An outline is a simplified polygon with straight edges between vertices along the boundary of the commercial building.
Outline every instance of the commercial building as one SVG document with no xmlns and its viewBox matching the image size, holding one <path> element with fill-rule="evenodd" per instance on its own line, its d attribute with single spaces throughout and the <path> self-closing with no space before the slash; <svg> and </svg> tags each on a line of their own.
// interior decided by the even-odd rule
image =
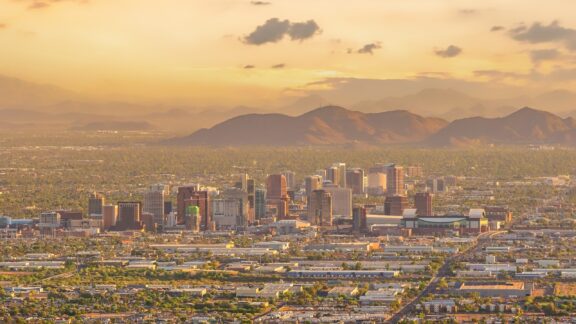
<svg viewBox="0 0 576 324">
<path fill-rule="evenodd" d="M 214 200 L 213 205 L 213 218 L 217 229 L 235 229 L 238 227 L 248 226 L 250 222 L 249 217 L 249 203 L 246 193 L 241 192 L 237 194 L 244 197 L 235 196 L 229 193 L 231 196 Z"/>
<path fill-rule="evenodd" d="M 365 207 L 354 207 L 353 212 L 353 231 L 358 232 L 364 232 L 368 230 L 367 217 L 367 211 Z"/>
<path fill-rule="evenodd" d="M 330 181 L 333 184 L 342 188 L 346 188 L 347 186 L 346 175 L 346 164 L 344 163 L 334 163 L 332 166 L 326 169 L 326 180 Z"/>
<path fill-rule="evenodd" d="M 392 196 L 390 196 L 390 195 L 386 197 L 384 204 L 384 214 L 387 215 L 403 215 L 404 210 L 408 208 L 409 206 L 407 197 L 398 195 Z"/>
<path fill-rule="evenodd" d="M 54 234 L 55 229 L 59 228 L 61 225 L 61 215 L 57 212 L 43 212 L 40 216 L 38 227 L 40 228 L 41 234 L 48 235 Z"/>
<path fill-rule="evenodd" d="M 290 189 L 295 189 L 296 185 L 296 173 L 292 171 L 284 171 L 280 173 L 285 177 L 287 190 Z"/>
<path fill-rule="evenodd" d="M 367 193 L 370 195 L 383 195 L 386 191 L 386 181 L 387 183 L 386 173 L 376 172 L 370 172 L 367 177 L 368 184 L 367 185 Z"/>
<path fill-rule="evenodd" d="M 455 287 L 454 292 L 460 295 L 477 294 L 481 297 L 501 297 L 505 298 L 514 297 L 520 297 L 531 296 L 533 289 L 533 284 L 521 282 L 517 282 L 481 282 L 475 283 L 465 282 L 461 283 Z"/>
<path fill-rule="evenodd" d="M 360 168 L 355 168 L 351 169 L 346 169 L 346 181 L 347 187 L 351 189 L 354 195 L 365 195 L 365 179 L 364 170 Z"/>
<path fill-rule="evenodd" d="M 368 169 L 368 194 L 373 195 L 382 195 L 386 192 L 387 188 L 387 164 L 379 163 L 374 166 Z"/>
<path fill-rule="evenodd" d="M 255 201 L 254 205 L 255 213 L 255 220 L 259 220 L 266 217 L 266 199 L 267 193 L 265 189 L 261 188 L 257 188 L 256 190 L 255 188 Z"/>
<path fill-rule="evenodd" d="M 105 197 L 102 195 L 95 192 L 90 195 L 88 203 L 88 216 L 93 216 L 97 215 L 102 216 L 103 212 L 102 210 L 105 203 Z"/>
<path fill-rule="evenodd" d="M 152 214 L 152 220 L 155 226 L 161 227 L 164 225 L 166 212 L 165 211 L 165 198 L 169 192 L 169 187 L 161 184 L 151 186 L 144 194 L 143 201 L 143 212 Z"/>
<path fill-rule="evenodd" d="M 484 208 L 486 215 L 486 217 L 490 222 L 497 221 L 505 223 L 510 223 L 512 220 L 512 213 L 508 207 L 504 206 L 485 206 Z"/>
<path fill-rule="evenodd" d="M 118 219 L 113 229 L 118 231 L 129 230 L 140 230 L 144 227 L 141 221 L 142 208 L 140 202 L 118 202 Z"/>
<path fill-rule="evenodd" d="M 200 191 L 193 191 L 188 195 L 188 199 L 183 202 L 186 209 L 190 206 L 196 206 L 199 208 L 200 224 L 200 231 L 207 231 L 211 229 L 212 221 L 212 206 L 210 193 L 206 190 Z M 185 219 L 185 223 L 190 220 Z"/>
<path fill-rule="evenodd" d="M 432 203 L 432 194 L 426 192 L 424 193 L 416 193 L 414 198 L 415 202 L 416 214 L 419 216 L 433 216 Z"/>
<path fill-rule="evenodd" d="M 106 231 L 107 230 L 116 225 L 118 214 L 118 206 L 114 205 L 104 205 L 103 208 L 103 227 Z"/>
<path fill-rule="evenodd" d="M 440 178 L 434 178 L 432 179 L 427 179 L 426 184 L 427 190 L 432 192 L 433 193 L 437 193 L 446 191 L 446 189 L 444 179 Z"/>
<path fill-rule="evenodd" d="M 320 226 L 332 226 L 333 218 L 333 204 L 332 195 L 325 190 L 314 190 L 309 198 L 309 205 L 307 213 L 307 217 L 309 222 L 313 225 Z"/>
<path fill-rule="evenodd" d="M 314 190 L 317 190 L 322 189 L 322 185 L 323 181 L 322 177 L 317 175 L 313 175 L 305 178 L 305 187 L 307 198 L 311 195 Z"/>
<path fill-rule="evenodd" d="M 267 194 L 267 199 L 272 200 L 277 200 L 284 199 L 287 195 L 287 184 L 286 177 L 281 174 L 275 174 L 268 176 L 266 184 Z"/>
<path fill-rule="evenodd" d="M 276 216 L 280 219 L 285 219 L 288 215 L 288 211 L 289 197 L 287 191 L 287 184 L 285 176 L 281 174 L 276 174 L 268 176 L 266 186 L 267 192 L 266 200 L 267 198 L 267 204 L 276 207 Z"/>
<path fill-rule="evenodd" d="M 340 187 L 333 184 L 326 184 L 323 189 L 323 190 L 331 194 L 332 200 L 332 213 L 334 218 L 347 218 L 351 219 L 352 215 L 352 190 L 348 188 Z"/>
<path fill-rule="evenodd" d="M 403 167 L 394 164 L 390 164 L 386 166 L 387 184 L 387 196 L 401 196 L 405 195 L 404 182 L 404 171 Z"/>
</svg>

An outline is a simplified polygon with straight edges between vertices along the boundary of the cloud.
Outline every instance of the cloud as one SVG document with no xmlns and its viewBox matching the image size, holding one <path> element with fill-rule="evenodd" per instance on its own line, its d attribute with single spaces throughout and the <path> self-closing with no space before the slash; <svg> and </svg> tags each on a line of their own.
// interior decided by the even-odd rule
<svg viewBox="0 0 576 324">
<path fill-rule="evenodd" d="M 250 4 L 256 6 L 262 6 L 271 5 L 271 2 L 263 1 L 251 1 Z"/>
<path fill-rule="evenodd" d="M 529 26 L 524 25 L 514 28 L 509 31 L 510 36 L 516 41 L 535 44 L 542 43 L 550 43 L 555 42 L 564 44 L 568 49 L 576 51 L 576 30 L 574 29 L 563 27 L 558 21 L 554 21 L 547 25 L 537 22 L 536 22 Z"/>
<path fill-rule="evenodd" d="M 558 50 L 554 49 L 542 49 L 538 50 L 534 50 L 530 52 L 530 56 L 532 61 L 536 64 L 538 64 L 543 61 L 546 61 L 553 60 L 559 57 L 561 53 Z"/>
<path fill-rule="evenodd" d="M 246 65 L 242 68 L 245 69 L 253 69 L 256 67 L 253 65 Z"/>
<path fill-rule="evenodd" d="M 301 23 L 292 23 L 288 31 L 288 35 L 290 36 L 292 40 L 304 40 L 312 37 L 320 32 L 320 28 L 317 23 L 313 20 L 309 20 L 309 21 Z"/>
<path fill-rule="evenodd" d="M 273 43 L 282 40 L 290 28 L 290 22 L 287 20 L 282 20 L 282 21 L 277 18 L 272 18 L 268 20 L 262 25 L 257 26 L 255 30 L 250 34 L 244 38 L 245 43 L 253 45 L 260 45 L 271 42 Z"/>
<path fill-rule="evenodd" d="M 445 58 L 452 58 L 457 56 L 461 54 L 462 53 L 462 49 L 461 48 L 454 45 L 451 45 L 444 49 L 436 50 L 435 49 L 435 54 L 440 57 Z"/>
<path fill-rule="evenodd" d="M 377 43 L 370 43 L 365 45 L 361 48 L 356 51 L 357 53 L 362 54 L 368 54 L 373 55 L 373 52 L 378 49 L 381 49 L 381 45 L 378 41 Z"/>
<path fill-rule="evenodd" d="M 494 26 L 489 30 L 492 32 L 497 32 L 505 30 L 505 27 L 501 26 L 496 25 L 498 26 Z"/>
<path fill-rule="evenodd" d="M 286 65 L 282 63 L 283 64 L 277 64 L 270 67 L 273 69 L 282 69 L 286 67 Z"/>
<path fill-rule="evenodd" d="M 271 18 L 262 25 L 257 26 L 255 30 L 244 38 L 244 43 L 252 45 L 262 45 L 268 43 L 275 43 L 281 40 L 286 36 L 289 36 L 291 40 L 295 41 L 297 40 L 302 41 L 311 37 L 320 32 L 320 28 L 314 20 L 310 20 L 306 22 L 297 23 L 293 23 L 288 20 L 281 20 L 277 18 Z"/>
</svg>

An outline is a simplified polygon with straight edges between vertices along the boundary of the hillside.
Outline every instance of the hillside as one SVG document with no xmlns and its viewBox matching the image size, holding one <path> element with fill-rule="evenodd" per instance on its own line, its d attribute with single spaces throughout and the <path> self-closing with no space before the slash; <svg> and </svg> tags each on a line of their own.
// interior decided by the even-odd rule
<svg viewBox="0 0 576 324">
<path fill-rule="evenodd" d="M 329 106 L 314 110 L 296 117 L 292 117 L 280 114 L 252 114 L 241 116 L 228 120 L 209 129 L 203 129 L 185 137 L 173 139 L 167 142 L 173 144 L 219 146 L 227 145 L 329 145 L 355 143 L 386 144 L 414 143 L 419 142 L 446 126 L 447 122 L 437 118 L 426 118 L 404 111 L 393 111 L 377 113 L 363 113 L 334 106 Z"/>
<path fill-rule="evenodd" d="M 425 144 L 446 146 L 455 145 L 484 144 L 492 143 L 499 144 L 572 144 L 576 133 L 576 124 L 573 118 L 562 118 L 551 113 L 526 107 L 504 117 L 500 118 L 491 118 L 475 117 L 456 120 L 429 138 Z"/>
</svg>

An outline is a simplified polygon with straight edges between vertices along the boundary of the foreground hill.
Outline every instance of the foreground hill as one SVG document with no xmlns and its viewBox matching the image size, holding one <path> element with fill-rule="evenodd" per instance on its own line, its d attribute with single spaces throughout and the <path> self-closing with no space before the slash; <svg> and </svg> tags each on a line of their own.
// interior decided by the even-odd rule
<svg viewBox="0 0 576 324">
<path fill-rule="evenodd" d="M 226 145 L 331 145 L 355 143 L 384 144 L 413 143 L 422 141 L 446 126 L 448 122 L 437 118 L 426 118 L 404 111 L 393 111 L 377 113 L 363 113 L 334 106 L 329 106 L 314 110 L 296 117 L 279 114 L 249 114 L 230 119 L 209 129 L 203 129 L 185 137 L 173 139 L 166 142 L 172 144 L 221 146 Z"/>
<path fill-rule="evenodd" d="M 576 143 L 576 121 L 572 118 L 562 118 L 551 113 L 530 108 L 523 108 L 502 118 L 491 118 L 475 117 L 456 120 L 425 141 L 426 144 L 446 146 L 495 143 L 496 144 L 572 144 Z"/>
</svg>

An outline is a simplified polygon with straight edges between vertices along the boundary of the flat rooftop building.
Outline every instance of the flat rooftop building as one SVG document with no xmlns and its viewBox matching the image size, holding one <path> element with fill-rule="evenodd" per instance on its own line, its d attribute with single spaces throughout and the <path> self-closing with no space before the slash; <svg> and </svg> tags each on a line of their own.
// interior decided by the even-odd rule
<svg viewBox="0 0 576 324">
<path fill-rule="evenodd" d="M 482 297 L 516 297 L 531 296 L 533 288 L 531 284 L 527 284 L 518 280 L 517 282 L 502 282 L 462 283 L 454 289 L 459 295 L 473 294 L 477 294 Z"/>
</svg>

